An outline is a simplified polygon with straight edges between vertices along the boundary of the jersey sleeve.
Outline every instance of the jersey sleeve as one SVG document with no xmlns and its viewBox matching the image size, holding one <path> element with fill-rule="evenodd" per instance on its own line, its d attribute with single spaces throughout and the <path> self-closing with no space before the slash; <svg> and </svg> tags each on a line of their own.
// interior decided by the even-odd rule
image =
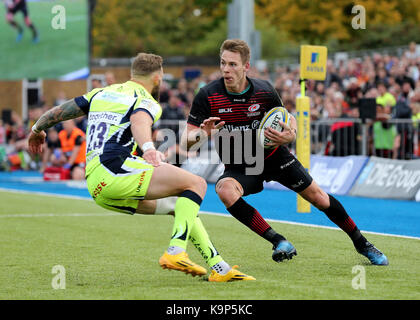
<svg viewBox="0 0 420 320">
<path fill-rule="evenodd" d="M 88 114 L 90 108 L 90 104 L 93 97 L 99 92 L 103 90 L 103 88 L 96 88 L 94 89 L 82 96 L 77 96 L 79 97 L 74 98 L 75 103 L 80 107 L 85 114 Z"/>
<path fill-rule="evenodd" d="M 161 117 L 162 113 L 162 109 L 160 105 L 154 100 L 149 98 L 139 98 L 134 107 L 132 114 L 134 114 L 139 111 L 142 111 L 148 113 L 152 119 L 154 124 Z"/>
<path fill-rule="evenodd" d="M 189 124 L 191 124 L 198 127 L 204 120 L 210 117 L 210 106 L 208 100 L 208 98 L 206 93 L 202 88 L 195 97 L 193 101 L 189 116 L 187 122 Z"/>
</svg>

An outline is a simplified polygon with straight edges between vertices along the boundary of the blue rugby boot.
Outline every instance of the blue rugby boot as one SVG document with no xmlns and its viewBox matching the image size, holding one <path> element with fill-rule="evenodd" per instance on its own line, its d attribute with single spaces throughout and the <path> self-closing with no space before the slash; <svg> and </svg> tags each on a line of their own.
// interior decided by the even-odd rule
<svg viewBox="0 0 420 320">
<path fill-rule="evenodd" d="M 298 255 L 297 254 L 295 247 L 288 241 L 286 240 L 282 240 L 277 243 L 277 245 L 273 246 L 273 250 L 272 259 L 277 262 L 281 262 L 285 259 L 291 260 L 294 255 Z"/>
<path fill-rule="evenodd" d="M 389 262 L 386 256 L 371 243 L 368 241 L 366 241 L 365 247 L 357 249 L 357 252 L 363 255 L 368 258 L 373 265 L 381 265 L 385 266 L 389 264 Z"/>
<path fill-rule="evenodd" d="M 16 37 L 16 41 L 15 39 L 16 43 L 17 43 L 21 42 L 23 37 L 23 32 L 19 32 L 17 36 Z"/>
</svg>

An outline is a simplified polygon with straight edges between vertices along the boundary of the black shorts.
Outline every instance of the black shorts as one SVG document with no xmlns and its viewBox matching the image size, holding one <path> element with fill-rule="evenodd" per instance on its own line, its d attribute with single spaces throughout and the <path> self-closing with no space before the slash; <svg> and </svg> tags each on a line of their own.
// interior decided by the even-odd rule
<svg viewBox="0 0 420 320">
<path fill-rule="evenodd" d="M 294 155 L 287 151 L 288 152 L 281 152 L 281 155 L 265 161 L 263 173 L 259 175 L 246 175 L 244 167 L 232 166 L 227 166 L 223 174 L 218 179 L 218 181 L 224 178 L 230 177 L 238 181 L 243 188 L 244 196 L 261 192 L 263 189 L 263 181 L 276 181 L 288 188 L 296 192 L 300 192 L 307 188 L 311 184 L 313 179 Z"/>
<path fill-rule="evenodd" d="M 28 12 L 27 8 L 26 1 L 21 1 L 21 2 L 16 5 L 16 6 L 11 9 L 8 9 L 8 12 L 13 14 L 14 16 L 18 11 L 22 11 L 22 12 L 25 18 L 26 17 L 28 16 Z"/>
</svg>

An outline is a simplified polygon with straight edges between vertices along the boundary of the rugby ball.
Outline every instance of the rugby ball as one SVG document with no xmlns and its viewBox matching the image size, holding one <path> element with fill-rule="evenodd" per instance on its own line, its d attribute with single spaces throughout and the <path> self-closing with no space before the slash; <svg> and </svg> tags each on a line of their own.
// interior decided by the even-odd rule
<svg viewBox="0 0 420 320">
<path fill-rule="evenodd" d="M 265 130 L 269 127 L 280 132 L 284 129 L 279 123 L 280 122 L 287 124 L 289 123 L 289 114 L 287 110 L 283 107 L 275 107 L 267 112 L 262 119 L 258 128 L 257 134 L 257 138 L 259 142 L 264 148 L 269 149 L 274 147 L 266 145 L 272 141 L 263 135 Z"/>
</svg>

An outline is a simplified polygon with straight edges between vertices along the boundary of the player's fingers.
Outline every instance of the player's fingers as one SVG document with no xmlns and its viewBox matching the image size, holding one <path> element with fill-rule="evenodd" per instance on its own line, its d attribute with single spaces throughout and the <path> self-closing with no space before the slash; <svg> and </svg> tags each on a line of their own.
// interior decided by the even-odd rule
<svg viewBox="0 0 420 320">
<path fill-rule="evenodd" d="M 268 137 L 276 137 L 280 136 L 280 132 L 271 128 L 267 128 L 264 132 L 264 134 Z"/>
<path fill-rule="evenodd" d="M 219 122 L 216 126 L 215 124 L 215 129 L 219 129 L 223 127 L 225 123 L 225 121 L 223 121 Z"/>
<path fill-rule="evenodd" d="M 161 162 L 165 162 L 166 158 L 166 157 L 163 153 L 159 152 L 158 151 L 157 155 L 159 163 L 160 164 Z"/>
<path fill-rule="evenodd" d="M 264 144 L 267 146 L 274 147 L 272 146 L 276 146 L 280 145 L 277 143 L 272 142 Z"/>
<path fill-rule="evenodd" d="M 218 117 L 211 117 L 207 119 L 207 120 L 215 122 L 215 121 L 219 121 L 221 119 Z"/>
<path fill-rule="evenodd" d="M 291 130 L 289 125 L 285 123 L 280 121 L 278 124 L 284 129 L 287 130 Z"/>
</svg>

